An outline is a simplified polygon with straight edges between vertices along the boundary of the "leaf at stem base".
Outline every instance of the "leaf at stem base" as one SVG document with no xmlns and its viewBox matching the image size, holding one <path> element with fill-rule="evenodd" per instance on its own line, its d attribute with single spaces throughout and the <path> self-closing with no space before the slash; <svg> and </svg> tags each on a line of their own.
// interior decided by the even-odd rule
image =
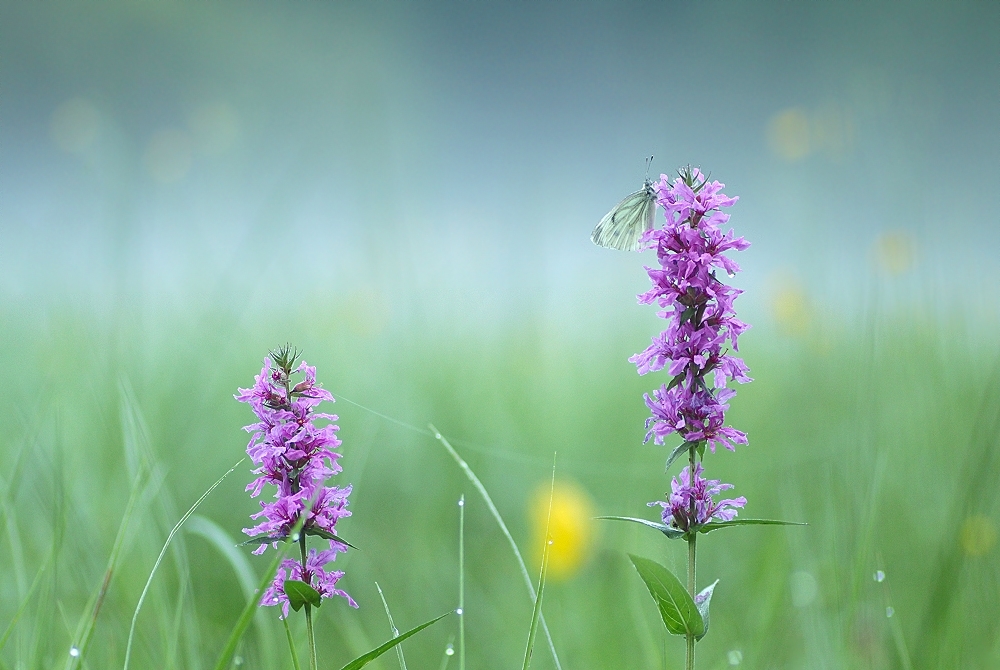
<svg viewBox="0 0 1000 670">
<path fill-rule="evenodd" d="M 702 615 L 691 596 L 673 573 L 663 566 L 651 560 L 629 554 L 630 559 L 646 585 L 659 610 L 662 619 L 668 631 L 676 635 L 694 635 L 696 639 L 704 635 L 706 628 Z"/>
</svg>

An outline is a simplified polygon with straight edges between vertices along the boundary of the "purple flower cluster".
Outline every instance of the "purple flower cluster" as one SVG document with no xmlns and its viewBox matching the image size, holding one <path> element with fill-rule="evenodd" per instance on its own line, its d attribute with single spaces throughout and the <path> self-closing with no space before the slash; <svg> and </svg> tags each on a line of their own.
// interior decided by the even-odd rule
<svg viewBox="0 0 1000 670">
<path fill-rule="evenodd" d="M 731 276 L 739 272 L 739 266 L 723 254 L 727 251 L 747 249 L 749 242 L 719 229 L 730 217 L 719 208 L 732 206 L 738 198 L 729 198 L 720 191 L 725 186 L 717 181 L 708 182 L 698 169 L 686 168 L 671 185 L 665 174 L 657 185 L 658 202 L 665 211 L 666 225 L 647 232 L 643 238 L 646 248 L 656 248 L 660 268 L 646 268 L 653 288 L 638 297 L 641 304 L 656 303 L 664 309 L 657 314 L 668 321 L 668 326 L 645 351 L 630 358 L 641 374 L 666 368 L 673 379 L 644 398 L 653 415 L 648 419 L 646 439 L 661 445 L 666 436 L 676 433 L 687 442 L 705 442 L 713 452 L 718 444 L 734 450 L 734 444 L 747 444 L 746 433 L 724 426 L 724 414 L 735 391 L 725 388 L 727 378 L 742 383 L 751 381 L 745 363 L 724 349 L 727 342 L 738 352 L 738 338 L 749 326 L 736 318 L 733 303 L 741 291 L 717 279 L 716 272 L 721 269 Z M 712 373 L 711 386 L 704 380 Z"/>
<path fill-rule="evenodd" d="M 347 546 L 336 539 L 335 527 L 338 520 L 352 514 L 346 509 L 352 488 L 324 487 L 325 480 L 343 470 L 337 461 L 342 455 L 334 450 L 342 444 L 335 434 L 340 428 L 331 423 L 318 427 L 313 422 L 318 419 L 336 421 L 338 416 L 314 411 L 322 401 L 335 401 L 331 394 L 316 383 L 316 370 L 303 361 L 296 369 L 292 368 L 297 355 L 286 347 L 267 358 L 252 388 L 240 390 L 234 398 L 249 405 L 259 420 L 244 429 L 252 435 L 246 451 L 257 467 L 252 473 L 258 476 L 246 488 L 254 498 L 260 495 L 265 485 L 276 486 L 274 501 L 261 501 L 261 510 L 252 519 L 264 519 L 257 525 L 242 531 L 261 543 L 255 554 L 263 553 L 269 544 L 275 547 L 279 541 L 289 541 L 289 535 L 303 514 L 307 515 L 300 531 L 306 536 L 313 535 L 329 540 L 329 549 L 318 552 L 311 549 L 305 563 L 291 559 L 284 560 L 273 583 L 262 598 L 261 605 L 282 604 L 283 616 L 287 616 L 289 603 L 282 587 L 286 578 L 304 581 L 318 591 L 323 598 L 341 594 L 352 606 L 358 607 L 349 594 L 334 587 L 344 573 L 340 571 L 324 571 L 323 566 L 335 559 L 337 553 L 347 551 Z M 304 378 L 296 384 L 292 382 L 291 375 L 303 374 Z"/>
<path fill-rule="evenodd" d="M 680 474 L 680 483 L 675 476 L 671 482 L 671 493 L 667 502 L 659 501 L 648 503 L 649 506 L 659 505 L 663 507 L 662 518 L 663 523 L 685 531 L 694 526 L 703 525 L 713 519 L 720 521 L 730 521 L 737 516 L 736 508 L 743 508 L 746 503 L 745 497 L 726 499 L 716 502 L 712 498 L 725 490 L 733 488 L 733 484 L 725 484 L 717 480 L 709 480 L 702 477 L 703 467 L 701 463 L 696 463 L 694 470 L 694 481 L 689 480 L 689 467 L 685 467 Z"/>
</svg>

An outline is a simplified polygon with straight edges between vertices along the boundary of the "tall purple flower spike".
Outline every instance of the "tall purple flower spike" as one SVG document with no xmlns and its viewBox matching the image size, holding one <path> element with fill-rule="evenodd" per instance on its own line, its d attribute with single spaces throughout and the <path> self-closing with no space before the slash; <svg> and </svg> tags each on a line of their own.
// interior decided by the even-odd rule
<svg viewBox="0 0 1000 670">
<path fill-rule="evenodd" d="M 719 228 L 730 218 L 719 209 L 733 205 L 738 199 L 725 196 L 718 181 L 709 182 L 698 169 L 686 168 L 672 184 L 664 174 L 657 185 L 658 202 L 665 211 L 665 225 L 644 233 L 643 246 L 656 250 L 660 268 L 646 268 L 653 288 L 637 297 L 641 305 L 656 303 L 662 308 L 658 315 L 668 321 L 666 329 L 642 352 L 631 357 L 641 375 L 666 368 L 672 380 L 644 398 L 652 414 L 646 423 L 646 439 L 662 445 L 666 436 L 676 432 L 685 442 L 703 442 L 714 452 L 717 444 L 734 451 L 736 444 L 747 444 L 746 433 L 724 425 L 728 401 L 736 392 L 725 387 L 727 379 L 742 383 L 751 381 L 748 368 L 741 359 L 730 354 L 726 344 L 738 352 L 738 336 L 750 327 L 736 317 L 733 302 L 742 291 L 723 283 L 716 275 L 721 270 L 733 277 L 741 268 L 724 253 L 730 250 L 740 251 L 749 247 L 749 242 Z"/>
<path fill-rule="evenodd" d="M 245 488 L 253 498 L 259 497 L 265 486 L 275 486 L 274 501 L 261 501 L 261 510 L 250 517 L 261 522 L 243 532 L 263 541 L 253 553 L 262 554 L 269 544 L 276 547 L 279 541 L 285 540 L 302 515 L 309 511 L 301 532 L 316 535 L 336 535 L 336 521 L 352 514 L 346 509 L 351 487 L 324 486 L 327 479 L 343 470 L 337 461 L 342 457 L 335 449 L 342 444 L 336 435 L 339 427 L 332 423 L 317 427 L 314 422 L 317 418 L 335 422 L 338 416 L 314 411 L 322 401 L 334 402 L 333 396 L 316 382 L 316 370 L 303 361 L 295 370 L 290 369 L 296 356 L 286 348 L 276 353 L 277 367 L 268 357 L 252 388 L 239 390 L 236 400 L 249 404 L 258 421 L 244 428 L 252 435 L 246 451 L 257 467 L 252 473 L 258 476 Z M 358 604 L 344 591 L 334 587 L 344 571 L 325 571 L 324 566 L 349 547 L 331 538 L 328 549 L 322 551 L 310 550 L 304 567 L 300 560 L 288 559 L 283 561 L 273 582 L 261 599 L 261 606 L 283 605 L 281 618 L 287 617 L 289 602 L 283 587 L 286 578 L 308 582 L 324 599 L 336 595 L 346 598 L 353 608 Z M 289 376 L 303 373 L 303 380 L 293 384 Z"/>
</svg>

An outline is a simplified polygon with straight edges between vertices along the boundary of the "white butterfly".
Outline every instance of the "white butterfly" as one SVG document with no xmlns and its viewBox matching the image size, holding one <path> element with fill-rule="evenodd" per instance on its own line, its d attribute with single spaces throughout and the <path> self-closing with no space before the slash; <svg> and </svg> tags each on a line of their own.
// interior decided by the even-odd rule
<svg viewBox="0 0 1000 670">
<path fill-rule="evenodd" d="M 596 245 L 623 251 L 637 251 L 639 247 L 639 240 L 643 233 L 652 229 L 656 203 L 656 194 L 651 181 L 647 179 L 641 189 L 627 196 L 603 217 L 593 231 L 591 238 Z"/>
<path fill-rule="evenodd" d="M 606 214 L 596 226 L 591 236 L 592 242 L 599 246 L 625 251 L 637 251 L 639 247 L 639 240 L 643 233 L 652 229 L 656 203 L 656 194 L 653 183 L 647 176 L 641 189 L 627 196 Z M 647 160 L 647 174 L 649 162 Z"/>
</svg>

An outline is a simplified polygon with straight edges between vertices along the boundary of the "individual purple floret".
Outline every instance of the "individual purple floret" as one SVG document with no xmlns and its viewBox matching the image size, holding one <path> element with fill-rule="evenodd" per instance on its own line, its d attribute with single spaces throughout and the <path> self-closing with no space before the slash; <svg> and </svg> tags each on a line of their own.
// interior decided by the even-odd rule
<svg viewBox="0 0 1000 670">
<path fill-rule="evenodd" d="M 713 497 L 725 490 L 733 488 L 733 484 L 725 484 L 717 480 L 709 480 L 702 477 L 703 468 L 701 463 L 696 463 L 694 470 L 694 482 L 689 481 L 689 467 L 685 467 L 680 474 L 680 482 L 676 476 L 671 480 L 671 492 L 668 501 L 657 501 L 648 503 L 649 507 L 659 505 L 663 507 L 662 518 L 663 523 L 685 531 L 709 522 L 713 518 L 718 521 L 729 521 L 737 517 L 737 508 L 745 507 L 746 501 L 745 497 L 713 501 Z"/>
<path fill-rule="evenodd" d="M 252 473 L 258 476 L 245 488 L 253 498 L 259 496 L 265 486 L 275 486 L 274 501 L 261 501 L 261 510 L 250 517 L 261 522 L 242 531 L 261 543 L 253 553 L 262 554 L 269 544 L 277 548 L 278 542 L 285 541 L 304 513 L 308 514 L 301 528 L 302 536 L 315 535 L 329 540 L 329 549 L 318 552 L 310 550 L 305 571 L 300 561 L 286 558 L 273 584 L 261 601 L 261 605 L 274 605 L 283 602 L 286 616 L 288 600 L 283 591 L 285 576 L 307 582 L 325 598 L 337 594 L 346 597 L 353 607 L 358 605 L 344 592 L 333 587 L 343 571 L 324 572 L 322 566 L 335 558 L 337 552 L 347 552 L 346 545 L 334 539 L 337 520 L 351 515 L 347 508 L 351 487 L 324 486 L 327 479 L 343 470 L 338 462 L 342 455 L 334 450 L 342 444 L 336 435 L 340 427 L 331 423 L 316 427 L 314 420 L 336 421 L 338 416 L 314 411 L 322 401 L 335 401 L 330 393 L 317 384 L 315 368 L 303 362 L 293 369 L 298 353 L 286 346 L 265 359 L 263 367 L 251 389 L 240 389 L 235 398 L 250 405 L 258 421 L 244 428 L 252 435 L 246 451 L 257 467 Z M 303 379 L 295 384 L 290 377 L 302 373 Z"/>
<path fill-rule="evenodd" d="M 336 559 L 337 551 L 346 551 L 346 546 L 341 549 L 330 549 L 319 552 L 310 548 L 305 571 L 298 560 L 285 559 L 278 570 L 272 583 L 265 591 L 261 599 L 261 606 L 272 606 L 280 604 L 282 608 L 281 620 L 288 617 L 290 602 L 284 591 L 284 583 L 286 579 L 299 580 L 310 584 L 324 599 L 337 595 L 346 598 L 351 607 L 358 608 L 357 604 L 348 593 L 335 587 L 338 581 L 345 573 L 339 570 L 326 572 L 322 567 Z M 335 544 L 332 540 L 331 545 Z"/>
<path fill-rule="evenodd" d="M 643 241 L 646 247 L 656 249 L 660 268 L 646 268 L 653 288 L 637 297 L 642 305 L 656 303 L 664 309 L 657 314 L 668 321 L 667 328 L 642 352 L 630 358 L 642 375 L 665 368 L 673 380 L 644 398 L 653 415 L 646 422 L 646 439 L 661 445 L 666 436 L 676 432 L 685 442 L 706 444 L 713 452 L 718 444 L 734 451 L 736 444 L 747 444 L 746 433 L 724 426 L 724 414 L 735 391 L 724 388 L 728 379 L 743 383 L 752 381 L 743 360 L 728 353 L 727 342 L 738 352 L 738 337 L 750 327 L 736 318 L 733 303 L 741 291 L 725 284 L 717 278 L 717 271 L 722 270 L 732 277 L 741 268 L 723 252 L 748 249 L 749 243 L 730 232 L 724 233 L 718 228 L 730 218 L 718 208 L 732 206 L 738 199 L 725 196 L 718 181 L 709 182 L 698 169 L 686 168 L 672 184 L 664 174 L 657 186 L 658 202 L 665 210 L 666 224 L 644 234 Z"/>
</svg>

